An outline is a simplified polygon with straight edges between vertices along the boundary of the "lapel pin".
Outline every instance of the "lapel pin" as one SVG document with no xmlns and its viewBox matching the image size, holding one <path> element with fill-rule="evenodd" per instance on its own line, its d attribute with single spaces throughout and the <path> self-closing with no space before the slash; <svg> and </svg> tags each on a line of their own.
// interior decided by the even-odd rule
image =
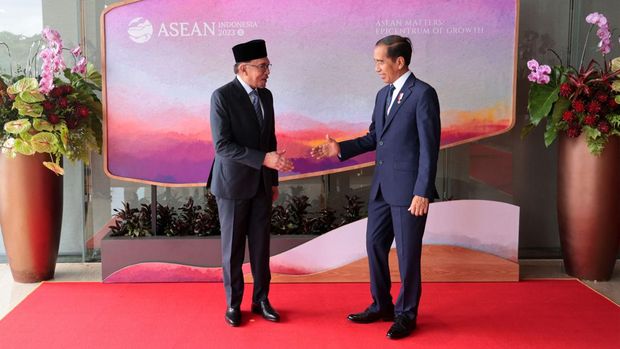
<svg viewBox="0 0 620 349">
<path fill-rule="evenodd" d="M 400 104 L 402 100 L 404 93 L 402 92 L 398 95 L 397 104 Z"/>
</svg>

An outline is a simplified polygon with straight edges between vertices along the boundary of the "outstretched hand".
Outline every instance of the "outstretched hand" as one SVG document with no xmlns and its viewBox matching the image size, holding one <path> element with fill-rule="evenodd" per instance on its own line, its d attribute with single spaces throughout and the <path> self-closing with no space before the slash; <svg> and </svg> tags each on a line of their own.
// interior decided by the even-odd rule
<svg viewBox="0 0 620 349">
<path fill-rule="evenodd" d="M 337 156 L 340 152 L 340 147 L 338 143 L 332 138 L 328 135 L 325 136 L 326 143 L 317 146 L 312 148 L 310 153 L 311 157 L 312 157 L 318 160 L 323 159 L 328 157 L 332 157 Z"/>
<path fill-rule="evenodd" d="M 267 153 L 263 162 L 263 165 L 270 168 L 280 171 L 285 172 L 293 170 L 294 166 L 291 160 L 286 158 L 284 155 L 286 153 L 286 149 L 281 151 L 274 151 Z"/>
</svg>

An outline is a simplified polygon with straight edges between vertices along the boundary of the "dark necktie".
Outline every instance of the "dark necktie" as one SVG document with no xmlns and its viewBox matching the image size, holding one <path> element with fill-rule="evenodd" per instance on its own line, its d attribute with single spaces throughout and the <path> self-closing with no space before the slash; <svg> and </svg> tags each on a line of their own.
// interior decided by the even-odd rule
<svg viewBox="0 0 620 349">
<path fill-rule="evenodd" d="M 263 115 L 258 94 L 256 90 L 252 90 L 252 92 L 250 92 L 251 101 L 255 110 L 259 124 L 262 129 L 263 125 Z"/>
<path fill-rule="evenodd" d="M 387 119 L 388 111 L 390 105 L 392 100 L 393 93 L 395 89 L 394 85 L 390 83 L 386 99 L 385 105 L 385 109 L 383 121 L 384 125 L 385 125 L 385 120 Z"/>
</svg>

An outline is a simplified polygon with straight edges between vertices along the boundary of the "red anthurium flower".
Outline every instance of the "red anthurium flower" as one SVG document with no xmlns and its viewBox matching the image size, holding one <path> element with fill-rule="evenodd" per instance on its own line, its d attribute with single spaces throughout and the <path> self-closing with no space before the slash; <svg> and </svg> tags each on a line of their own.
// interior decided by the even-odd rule
<svg viewBox="0 0 620 349">
<path fill-rule="evenodd" d="M 600 122 L 598 126 L 598 129 L 601 133 L 605 134 L 609 133 L 610 129 L 611 128 L 609 123 L 606 121 L 604 120 Z"/>
<path fill-rule="evenodd" d="M 69 104 L 69 103 L 66 97 L 60 97 L 58 101 L 58 105 L 62 108 L 67 108 Z"/>
<path fill-rule="evenodd" d="M 601 105 L 598 101 L 594 100 L 588 104 L 588 112 L 592 114 L 596 114 L 600 112 L 601 110 Z"/>
<path fill-rule="evenodd" d="M 68 85 L 66 85 L 62 87 L 62 93 L 65 95 L 71 94 L 74 90 L 72 86 Z"/>
<path fill-rule="evenodd" d="M 567 135 L 572 138 L 574 138 L 578 137 L 581 133 L 581 128 L 580 128 L 577 126 L 571 126 L 567 131 Z"/>
<path fill-rule="evenodd" d="M 57 98 L 61 96 L 62 94 L 62 89 L 59 87 L 54 87 L 49 93 L 50 96 L 54 98 Z"/>
<path fill-rule="evenodd" d="M 573 120 L 574 116 L 573 112 L 569 110 L 568 110 L 564 112 L 562 116 L 562 119 L 567 122 L 571 122 Z"/>
<path fill-rule="evenodd" d="M 560 85 L 560 96 L 567 98 L 573 93 L 573 89 L 569 83 L 564 83 Z"/>
<path fill-rule="evenodd" d="M 71 117 L 66 120 L 67 126 L 70 129 L 74 129 L 78 126 L 79 122 L 79 119 L 75 117 Z"/>
<path fill-rule="evenodd" d="M 588 114 L 584 119 L 584 124 L 588 125 L 589 126 L 593 126 L 596 124 L 597 120 L 596 116 L 591 114 Z"/>
<path fill-rule="evenodd" d="M 603 92 L 599 92 L 596 96 L 596 98 L 599 102 L 603 103 L 607 102 L 608 98 L 609 98 L 608 94 L 607 94 Z"/>
<path fill-rule="evenodd" d="M 582 100 L 575 100 L 572 102 L 572 106 L 575 111 L 576 112 L 580 113 L 585 111 L 585 106 Z"/>
<path fill-rule="evenodd" d="M 52 124 L 58 124 L 60 121 L 60 117 L 56 114 L 51 114 L 47 116 L 48 121 Z"/>
<path fill-rule="evenodd" d="M 53 105 L 55 104 L 50 101 L 46 100 L 42 102 L 42 106 L 45 111 L 49 111 L 53 110 L 55 106 Z"/>
<path fill-rule="evenodd" d="M 87 118 L 90 112 L 88 108 L 86 106 L 82 105 L 77 105 L 76 108 L 76 113 L 79 117 L 83 118 Z"/>
</svg>

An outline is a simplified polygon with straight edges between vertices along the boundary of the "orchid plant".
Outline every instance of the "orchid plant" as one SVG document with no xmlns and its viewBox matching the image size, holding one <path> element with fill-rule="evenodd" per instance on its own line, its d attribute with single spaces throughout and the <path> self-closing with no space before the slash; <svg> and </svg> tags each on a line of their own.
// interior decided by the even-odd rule
<svg viewBox="0 0 620 349">
<path fill-rule="evenodd" d="M 586 16 L 586 22 L 591 24 L 586 39 L 578 68 L 563 66 L 560 59 L 560 64 L 552 68 L 547 65 L 542 65 L 534 59 L 527 62 L 530 73 L 527 78 L 532 83 L 528 97 L 529 124 L 523 129 L 522 136 L 526 135 L 545 118 L 546 126 L 544 137 L 546 147 L 552 144 L 560 132 L 565 132 L 568 137 L 575 138 L 584 134 L 589 151 L 596 156 L 601 154 L 610 136 L 620 136 L 620 78 L 620 57 L 608 61 L 607 56 L 611 51 L 611 34 L 606 16 L 596 12 Z M 598 27 L 596 34 L 599 39 L 598 50 L 603 56 L 603 65 L 593 60 L 585 67 L 582 66 L 589 35 L 595 26 Z"/>
<path fill-rule="evenodd" d="M 71 69 L 67 68 L 63 56 L 64 47 L 60 34 L 55 30 L 46 27 L 42 33 L 43 49 L 37 54 L 42 63 L 39 76 L 4 77 L 4 81 L 0 80 L 0 99 L 4 133 L 1 141 L 3 154 L 14 158 L 17 154 L 30 155 L 37 153 L 49 153 L 50 159 L 42 164 L 59 175 L 65 174 L 60 162 L 64 155 L 71 161 L 80 160 L 88 163 L 91 151 L 100 151 L 102 140 L 102 129 L 101 125 L 102 111 L 101 103 L 95 91 L 101 91 L 101 76 L 82 54 L 80 46 L 70 50 L 74 64 Z"/>
</svg>

